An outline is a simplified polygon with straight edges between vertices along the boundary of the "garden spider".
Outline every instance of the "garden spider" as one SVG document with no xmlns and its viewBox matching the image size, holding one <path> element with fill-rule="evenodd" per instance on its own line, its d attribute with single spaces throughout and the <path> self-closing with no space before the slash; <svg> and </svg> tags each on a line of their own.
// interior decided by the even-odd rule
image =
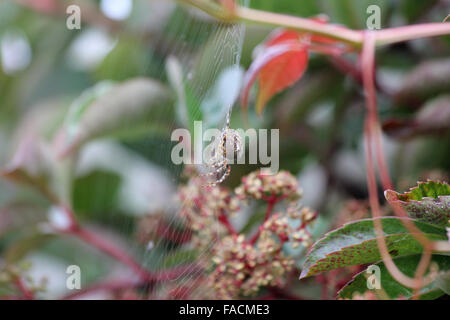
<svg viewBox="0 0 450 320">
<path fill-rule="evenodd" d="M 219 184 L 225 180 L 229 175 L 231 171 L 231 167 L 229 163 L 233 159 L 237 159 L 239 156 L 242 149 L 242 141 L 240 136 L 236 130 L 230 128 L 229 123 L 229 114 L 227 114 L 227 119 L 225 128 L 222 130 L 219 142 L 213 151 L 213 154 L 205 166 L 209 172 L 201 175 L 207 177 L 215 177 L 216 180 L 207 184 L 207 186 L 215 186 Z M 232 151 L 231 154 L 227 154 L 227 146 L 229 151 Z M 226 144 L 232 142 L 232 148 Z"/>
</svg>

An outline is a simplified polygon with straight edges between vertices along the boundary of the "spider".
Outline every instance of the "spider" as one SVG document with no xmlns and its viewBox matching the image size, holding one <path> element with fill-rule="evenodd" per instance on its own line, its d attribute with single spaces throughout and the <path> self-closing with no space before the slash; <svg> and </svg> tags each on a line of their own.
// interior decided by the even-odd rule
<svg viewBox="0 0 450 320">
<path fill-rule="evenodd" d="M 219 142 L 217 146 L 213 151 L 213 155 L 205 167 L 210 171 L 207 173 L 201 175 L 207 177 L 215 177 L 216 180 L 207 184 L 207 186 L 215 186 L 219 184 L 225 180 L 229 175 L 231 171 L 231 167 L 228 161 L 231 161 L 230 156 L 227 152 L 227 143 L 232 143 L 232 157 L 237 158 L 241 151 L 242 147 L 242 143 L 241 138 L 237 131 L 229 128 L 229 122 L 227 121 L 226 127 L 222 130 Z"/>
</svg>

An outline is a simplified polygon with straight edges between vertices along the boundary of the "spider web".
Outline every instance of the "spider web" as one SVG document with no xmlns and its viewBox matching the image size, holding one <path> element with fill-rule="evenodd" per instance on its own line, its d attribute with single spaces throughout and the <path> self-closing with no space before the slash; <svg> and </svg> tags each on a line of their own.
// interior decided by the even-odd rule
<svg viewBox="0 0 450 320">
<path fill-rule="evenodd" d="M 171 44 L 162 55 L 157 49 L 152 52 L 150 59 L 160 61 L 158 66 L 152 66 L 149 71 L 152 77 L 163 79 L 167 76 L 167 63 L 168 59 L 175 61 L 182 67 L 182 79 L 183 87 L 188 89 L 193 97 L 187 104 L 190 115 L 189 121 L 202 118 L 202 104 L 209 98 L 214 87 L 223 72 L 229 68 L 239 66 L 244 35 L 244 25 L 223 23 L 211 18 L 198 10 L 180 5 L 175 5 L 170 19 L 165 27 L 164 32 L 152 41 L 151 47 L 156 49 L 169 40 Z M 154 242 L 148 244 L 147 250 L 141 254 L 140 260 L 144 262 L 144 266 L 157 274 L 167 269 L 167 260 L 177 260 L 169 267 L 174 268 L 189 265 L 199 265 L 209 261 L 211 251 L 215 244 L 211 242 L 202 250 L 197 252 L 193 262 L 179 257 L 181 249 L 171 249 L 171 244 L 164 240 L 164 234 Z M 195 298 L 195 291 L 197 287 L 197 280 L 201 280 L 205 275 L 205 271 L 192 267 L 181 274 L 175 279 L 165 281 L 155 289 L 154 297 L 161 297 L 161 293 L 165 294 L 177 288 L 184 288 L 180 298 L 188 297 Z M 162 233 L 170 233 L 172 228 L 176 228 L 180 220 L 180 211 L 184 205 L 175 200 L 163 209 L 168 224 L 166 230 Z M 160 156 L 159 163 L 171 163 L 171 148 L 174 144 L 168 141 L 155 145 L 151 151 Z M 226 116 L 231 113 L 233 102 L 221 106 L 219 119 L 212 125 L 221 129 L 226 122 Z M 173 197 L 175 198 L 183 167 L 179 166 L 170 166 L 169 175 L 175 187 Z M 171 116 L 163 111 L 155 122 Z M 202 297 L 213 297 L 212 292 L 205 292 L 203 287 Z M 249 0 L 242 0 L 240 5 L 249 6 Z M 179 126 L 177 119 L 173 119 L 172 124 L 175 127 Z M 181 238 L 186 236 L 187 230 L 177 235 Z M 184 123 L 188 128 L 193 123 Z"/>
</svg>

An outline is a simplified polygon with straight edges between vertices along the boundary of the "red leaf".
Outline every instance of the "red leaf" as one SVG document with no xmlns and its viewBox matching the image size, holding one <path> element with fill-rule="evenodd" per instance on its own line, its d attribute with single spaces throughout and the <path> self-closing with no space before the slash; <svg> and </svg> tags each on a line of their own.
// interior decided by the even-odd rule
<svg viewBox="0 0 450 320">
<path fill-rule="evenodd" d="M 260 48 L 256 58 L 251 65 L 244 79 L 244 86 L 242 91 L 241 100 L 242 107 L 246 108 L 248 103 L 248 95 L 253 84 L 257 79 L 259 82 L 259 89 L 256 104 L 256 111 L 260 115 L 268 100 L 270 100 L 274 95 L 290 86 L 301 78 L 306 69 L 308 62 L 308 50 L 319 52 L 324 54 L 335 55 L 339 55 L 347 50 L 333 45 L 339 42 L 326 36 L 312 35 L 308 33 L 279 29 L 272 32 Z M 323 24 L 328 23 L 328 18 L 323 16 L 318 16 L 310 19 L 315 22 Z"/>
<path fill-rule="evenodd" d="M 314 42 L 324 44 L 333 44 L 338 43 L 338 40 L 330 38 L 325 36 L 317 35 L 313 35 L 311 38 L 311 42 Z"/>
<path fill-rule="evenodd" d="M 337 40 L 329 38 L 325 36 L 315 35 L 309 35 L 308 33 L 295 31 L 293 30 L 277 29 L 271 33 L 265 42 L 266 47 L 281 43 L 281 42 L 293 40 L 294 41 L 302 41 L 300 40 L 307 41 L 325 43 L 333 43 L 337 42 Z M 315 22 L 323 24 L 328 24 L 329 20 L 328 16 L 324 15 L 318 15 L 309 19 Z"/>
<path fill-rule="evenodd" d="M 270 34 L 264 44 L 265 47 L 273 46 L 274 45 L 289 41 L 300 41 L 300 39 L 305 36 L 296 31 L 291 30 L 277 29 Z"/>
<path fill-rule="evenodd" d="M 260 114 L 268 100 L 277 93 L 288 87 L 298 80 L 302 76 L 306 69 L 308 60 L 307 44 L 300 42 L 301 35 L 292 31 L 288 31 L 275 34 L 269 38 L 267 43 L 271 46 L 266 45 L 254 61 L 247 72 L 244 81 L 244 86 L 242 94 L 242 106 L 246 108 L 248 101 L 248 95 L 251 87 L 256 80 L 259 79 L 259 89 L 256 106 L 257 113 Z"/>
<path fill-rule="evenodd" d="M 311 42 L 313 42 L 325 44 L 333 44 L 338 42 L 339 41 L 325 36 L 319 35 L 311 35 Z M 315 22 L 323 24 L 327 24 L 329 21 L 329 17 L 325 15 L 317 15 L 319 16 L 312 17 L 311 20 L 315 21 Z"/>
<path fill-rule="evenodd" d="M 305 46 L 297 46 L 297 49 L 292 48 L 287 52 L 268 62 L 260 72 L 258 79 L 259 79 L 259 91 L 256 104 L 256 110 L 258 114 L 261 114 L 265 105 L 269 99 L 279 92 L 290 86 L 301 78 L 306 69 L 308 61 L 308 53 Z"/>
</svg>

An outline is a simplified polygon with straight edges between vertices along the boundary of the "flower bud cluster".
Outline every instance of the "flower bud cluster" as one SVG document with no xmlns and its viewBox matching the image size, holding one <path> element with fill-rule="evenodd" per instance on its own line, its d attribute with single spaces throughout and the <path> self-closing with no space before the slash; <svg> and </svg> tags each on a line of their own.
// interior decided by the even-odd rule
<svg viewBox="0 0 450 320">
<path fill-rule="evenodd" d="M 288 214 L 275 213 L 264 223 L 261 229 L 260 240 L 271 237 L 276 236 L 281 243 L 289 242 L 294 249 L 300 246 L 309 247 L 312 243 L 312 237 L 306 227 L 316 219 L 316 213 L 307 208 L 302 208 L 294 214 L 292 209 L 288 209 Z"/>
<path fill-rule="evenodd" d="M 273 240 L 268 238 L 260 241 L 255 246 L 244 240 L 244 235 L 232 235 L 224 238 L 218 243 L 214 249 L 214 256 L 212 260 L 215 265 L 213 272 L 209 275 L 209 285 L 215 289 L 217 298 L 224 299 L 230 299 L 235 298 L 241 295 L 245 296 L 254 294 L 263 286 L 282 286 L 284 278 L 283 275 L 291 269 L 294 262 L 291 258 L 287 257 L 282 253 L 280 244 Z"/>
<path fill-rule="evenodd" d="M 263 287 L 283 286 L 286 275 L 293 267 L 294 259 L 283 252 L 284 245 L 289 242 L 294 248 L 300 245 L 308 246 L 313 242 L 306 227 L 316 219 L 316 213 L 307 208 L 297 207 L 297 201 L 302 196 L 296 178 L 286 171 L 282 171 L 274 175 L 270 175 L 260 171 L 251 173 L 242 179 L 242 183 L 233 194 L 227 189 L 221 186 L 205 187 L 205 180 L 200 176 L 191 176 L 186 185 L 179 187 L 178 198 L 182 205 L 180 212 L 187 225 L 193 232 L 192 243 L 196 248 L 205 249 L 213 244 L 211 255 L 205 262 L 205 270 L 212 270 L 208 276 L 206 283 L 208 288 L 213 289 L 216 299 L 229 299 L 256 294 Z M 243 234 L 239 234 L 229 223 L 228 218 L 239 210 L 240 201 L 250 198 L 257 199 L 267 202 L 267 215 L 255 234 L 248 238 Z M 275 213 L 271 211 L 283 200 L 288 202 L 287 209 Z"/>
<path fill-rule="evenodd" d="M 36 281 L 29 275 L 29 271 L 31 268 L 31 263 L 27 261 L 22 261 L 21 263 L 8 265 L 1 269 L 0 270 L 0 287 L 8 287 L 18 279 L 22 279 L 23 282 L 26 283 L 27 288 L 31 293 L 44 292 L 45 290 L 48 282 L 46 277 L 42 278 L 38 281 Z"/>
<path fill-rule="evenodd" d="M 149 242 L 158 240 L 159 236 L 157 232 L 161 225 L 163 221 L 164 217 L 163 213 L 159 212 L 144 216 L 140 219 L 137 227 L 136 236 L 138 242 L 147 245 Z"/>
<path fill-rule="evenodd" d="M 299 199 L 301 196 L 301 191 L 299 188 L 297 179 L 287 171 L 281 171 L 273 175 L 268 172 L 262 170 L 253 172 L 242 178 L 242 183 L 235 191 L 237 196 L 242 199 L 249 197 L 256 199 L 266 199 L 270 197 L 274 197 L 286 199 L 294 201 Z"/>
<path fill-rule="evenodd" d="M 261 287 L 272 286 L 283 286 L 286 274 L 291 270 L 294 264 L 294 259 L 283 254 L 283 245 L 289 241 L 293 247 L 311 245 L 313 239 L 305 227 L 314 220 L 317 215 L 305 207 L 297 210 L 291 209 L 286 213 L 274 213 L 260 226 L 258 236 L 254 239 L 246 240 L 244 235 L 233 235 L 225 237 L 216 246 L 213 251 L 214 255 L 212 261 L 214 265 L 213 271 L 210 275 L 210 284 L 215 290 L 219 298 L 233 298 L 251 295 L 257 293 Z M 293 221 L 289 219 L 296 219 L 299 221 Z"/>
<path fill-rule="evenodd" d="M 205 180 L 200 177 L 194 177 L 189 180 L 187 184 L 179 188 L 178 197 L 182 206 L 180 210 L 180 214 L 186 222 L 187 226 L 194 232 L 192 242 L 196 248 L 203 248 L 208 246 L 222 237 L 226 234 L 226 229 L 219 221 L 219 215 L 224 214 L 231 215 L 239 210 L 239 199 L 233 196 L 229 190 L 221 186 L 205 187 Z"/>
</svg>

